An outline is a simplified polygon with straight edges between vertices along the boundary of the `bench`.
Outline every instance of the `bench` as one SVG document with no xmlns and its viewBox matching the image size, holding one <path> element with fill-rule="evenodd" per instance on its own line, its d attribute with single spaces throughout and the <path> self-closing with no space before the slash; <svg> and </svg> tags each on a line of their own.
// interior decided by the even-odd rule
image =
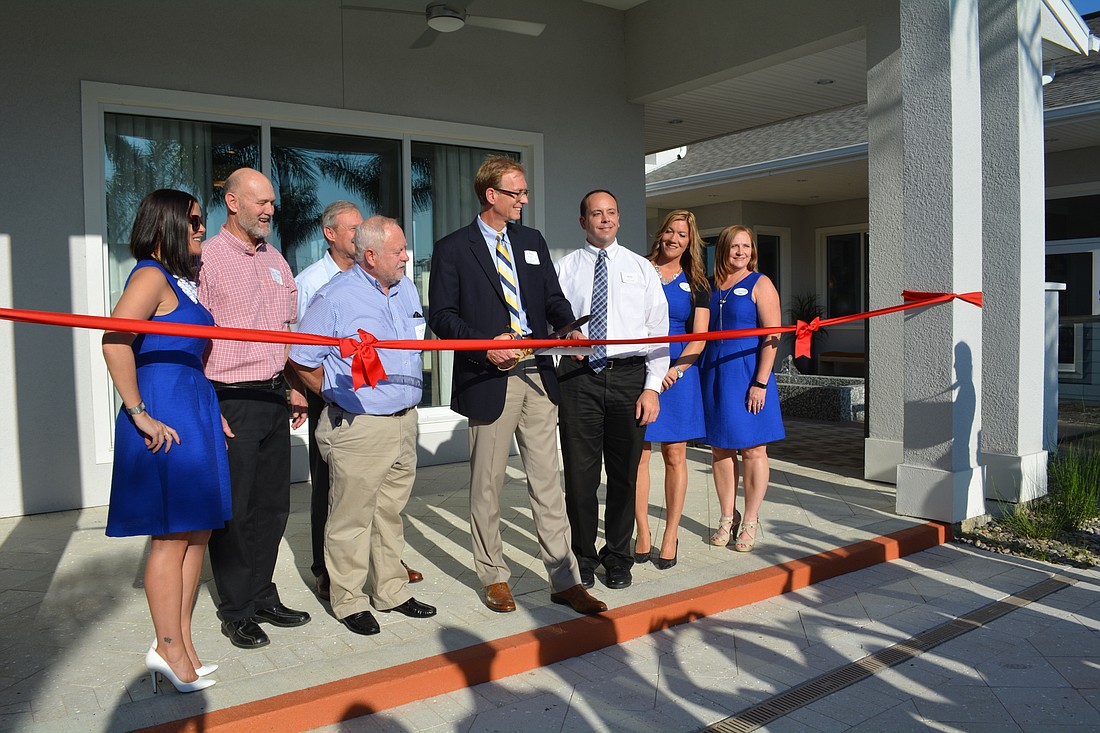
<svg viewBox="0 0 1100 733">
<path fill-rule="evenodd" d="M 823 371 L 826 364 L 830 366 L 830 373 L 834 375 L 840 374 L 841 371 L 859 376 L 863 376 L 865 369 L 865 354 L 861 352 L 828 351 L 819 354 L 818 359 Z"/>
</svg>

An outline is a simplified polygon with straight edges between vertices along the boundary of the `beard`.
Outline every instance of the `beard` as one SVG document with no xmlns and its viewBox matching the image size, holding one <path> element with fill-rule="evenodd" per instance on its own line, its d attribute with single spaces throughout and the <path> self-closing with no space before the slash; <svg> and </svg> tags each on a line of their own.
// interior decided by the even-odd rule
<svg viewBox="0 0 1100 733">
<path fill-rule="evenodd" d="M 258 218 L 244 224 L 243 228 L 250 236 L 258 240 L 265 240 L 270 235 L 272 226 L 270 220 L 266 222 L 260 221 Z"/>
</svg>

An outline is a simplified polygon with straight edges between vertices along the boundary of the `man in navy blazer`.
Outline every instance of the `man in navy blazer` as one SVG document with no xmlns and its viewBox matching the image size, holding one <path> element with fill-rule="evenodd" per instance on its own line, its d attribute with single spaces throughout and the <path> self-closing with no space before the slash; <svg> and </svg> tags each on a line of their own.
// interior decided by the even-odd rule
<svg viewBox="0 0 1100 733">
<path fill-rule="evenodd" d="M 517 439 L 525 471 L 541 556 L 549 575 L 552 602 L 568 605 L 579 613 L 599 613 L 608 608 L 581 587 L 578 564 L 570 549 L 571 535 L 560 480 L 557 447 L 557 405 L 559 390 L 551 357 L 522 353 L 502 343 L 502 348 L 485 351 L 455 351 L 451 408 L 469 419 L 471 482 L 471 530 L 475 571 L 484 590 L 483 600 L 490 609 L 500 612 L 515 611 L 516 605 L 508 584 L 510 569 L 504 559 L 500 528 L 500 500 L 513 435 Z M 574 321 L 572 309 L 562 292 L 542 233 L 517 223 L 529 195 L 523 166 L 508 156 L 490 156 L 480 167 L 473 183 L 482 209 L 473 222 L 438 241 L 434 247 L 429 285 L 429 324 L 436 335 L 445 339 L 496 339 L 504 341 L 522 337 L 546 338 L 551 327 L 560 328 Z"/>
</svg>

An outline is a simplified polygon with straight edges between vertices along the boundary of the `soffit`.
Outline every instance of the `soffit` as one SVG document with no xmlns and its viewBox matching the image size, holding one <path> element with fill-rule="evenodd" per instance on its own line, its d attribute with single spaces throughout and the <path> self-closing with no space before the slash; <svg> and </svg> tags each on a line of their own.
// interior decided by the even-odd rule
<svg viewBox="0 0 1100 733">
<path fill-rule="evenodd" d="M 866 101 L 866 58 L 865 41 L 858 40 L 660 100 L 645 104 L 645 141 L 647 154 L 795 117 L 804 116 Z M 827 84 L 818 84 L 818 80 L 832 80 Z"/>
</svg>

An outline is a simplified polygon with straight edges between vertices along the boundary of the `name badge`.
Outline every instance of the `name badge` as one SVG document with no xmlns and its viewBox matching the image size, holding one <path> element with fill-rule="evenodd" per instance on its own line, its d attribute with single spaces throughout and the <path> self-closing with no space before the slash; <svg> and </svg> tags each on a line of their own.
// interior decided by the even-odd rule
<svg viewBox="0 0 1100 733">
<path fill-rule="evenodd" d="M 269 268 L 270 273 L 273 281 L 279 285 L 283 285 L 283 280 L 281 271 L 277 268 Z"/>
<path fill-rule="evenodd" d="M 524 250 L 525 263 L 532 265 L 539 265 L 540 263 L 538 252 L 530 250 Z"/>
<path fill-rule="evenodd" d="M 741 296 L 747 295 L 749 292 L 745 287 L 739 287 L 733 290 L 734 295 Z"/>
<path fill-rule="evenodd" d="M 691 292 L 691 288 L 689 284 L 686 282 L 681 282 L 679 285 L 680 289 L 686 292 Z"/>
<path fill-rule="evenodd" d="M 638 273 L 634 272 L 622 272 L 621 275 L 621 279 L 623 283 L 628 284 L 636 284 L 640 282 L 640 278 Z"/>
</svg>

